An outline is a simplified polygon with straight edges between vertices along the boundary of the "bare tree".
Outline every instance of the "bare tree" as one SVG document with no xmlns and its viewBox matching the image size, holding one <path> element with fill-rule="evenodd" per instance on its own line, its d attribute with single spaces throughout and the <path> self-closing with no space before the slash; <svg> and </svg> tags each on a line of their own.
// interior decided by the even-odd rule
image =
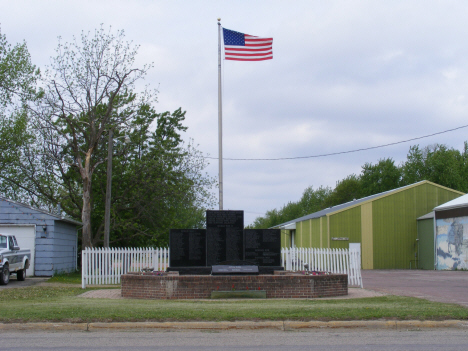
<svg viewBox="0 0 468 351">
<path fill-rule="evenodd" d="M 82 191 L 81 219 L 83 223 L 82 236 L 82 248 L 93 246 L 91 224 L 92 199 L 91 194 L 93 173 L 99 165 L 106 161 L 105 154 L 97 151 L 107 146 L 107 136 L 110 130 L 126 128 L 141 103 L 151 104 L 156 98 L 155 92 L 144 91 L 140 96 L 135 93 L 135 84 L 138 80 L 143 79 L 152 65 L 145 65 L 140 68 L 134 67 L 138 47 L 126 41 L 124 31 L 118 31 L 115 35 L 101 28 L 93 33 L 82 33 L 80 42 L 75 39 L 70 43 L 61 44 L 60 38 L 56 55 L 46 73 L 43 84 L 44 96 L 40 103 L 34 107 L 32 112 L 34 127 L 40 134 L 40 138 L 45 150 L 45 157 L 55 163 L 54 169 L 63 179 L 71 167 L 76 168 L 80 175 L 81 184 L 61 184 L 64 188 L 78 186 Z"/>
</svg>

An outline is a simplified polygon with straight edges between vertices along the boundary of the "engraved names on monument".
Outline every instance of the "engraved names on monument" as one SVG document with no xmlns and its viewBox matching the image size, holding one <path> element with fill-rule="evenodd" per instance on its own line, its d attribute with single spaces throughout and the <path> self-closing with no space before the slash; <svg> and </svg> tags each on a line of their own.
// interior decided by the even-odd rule
<svg viewBox="0 0 468 351">
<path fill-rule="evenodd" d="M 187 267 L 206 266 L 206 230 L 202 229 L 170 229 L 170 267 Z"/>
<path fill-rule="evenodd" d="M 220 262 L 238 260 L 243 260 L 243 236 L 243 211 L 214 211 L 208 210 L 206 213 L 207 228 L 206 233 L 206 248 L 207 252 L 206 257 L 206 265 L 209 266 L 215 265 Z"/>
<path fill-rule="evenodd" d="M 169 270 L 191 269 L 189 274 L 205 274 L 204 271 L 200 273 L 200 268 L 209 267 L 221 264 L 234 266 L 244 264 L 257 265 L 261 272 L 266 272 L 264 268 L 281 269 L 281 235 L 278 229 L 243 229 L 243 211 L 207 211 L 206 213 L 206 229 L 179 229 L 170 231 L 170 265 Z"/>
<path fill-rule="evenodd" d="M 244 250 L 245 260 L 248 261 L 254 262 L 259 266 L 281 266 L 281 234 L 279 229 L 246 229 L 244 232 Z"/>
</svg>

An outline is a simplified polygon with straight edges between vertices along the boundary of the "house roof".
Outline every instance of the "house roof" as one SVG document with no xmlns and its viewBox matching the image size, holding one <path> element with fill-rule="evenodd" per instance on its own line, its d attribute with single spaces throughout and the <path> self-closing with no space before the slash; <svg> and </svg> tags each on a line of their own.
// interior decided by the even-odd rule
<svg viewBox="0 0 468 351">
<path fill-rule="evenodd" d="M 438 206 L 434 208 L 435 211 L 439 211 L 446 210 L 463 207 L 468 207 L 468 194 L 462 196 L 443 204 Z"/>
<path fill-rule="evenodd" d="M 340 212 L 364 203 L 372 201 L 378 198 L 382 198 L 411 188 L 419 185 L 426 184 L 431 184 L 443 188 L 451 190 L 458 193 L 463 194 L 463 193 L 455 190 L 444 187 L 426 180 L 398 188 L 369 196 L 325 209 L 290 221 L 275 226 L 272 228 L 288 229 L 288 227 L 295 223 L 324 216 L 334 213 Z M 467 200 L 468 203 L 468 197 Z"/>
<path fill-rule="evenodd" d="M 61 221 L 68 223 L 73 224 L 80 226 L 82 225 L 82 222 L 77 221 L 70 218 L 68 218 L 61 216 L 62 215 L 52 213 L 41 209 L 35 208 L 29 205 L 22 203 L 0 196 L 0 199 L 6 201 L 10 202 L 16 205 L 31 209 L 31 210 L 39 212 L 48 215 L 52 217 L 56 220 Z"/>
</svg>

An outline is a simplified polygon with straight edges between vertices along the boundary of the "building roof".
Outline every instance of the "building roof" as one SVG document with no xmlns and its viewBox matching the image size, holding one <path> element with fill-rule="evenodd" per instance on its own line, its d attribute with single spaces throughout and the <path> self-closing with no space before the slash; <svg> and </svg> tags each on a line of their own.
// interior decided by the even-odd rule
<svg viewBox="0 0 468 351">
<path fill-rule="evenodd" d="M 435 212 L 433 211 L 429 213 L 422 216 L 416 219 L 419 220 L 430 219 L 435 217 Z"/>
<path fill-rule="evenodd" d="M 290 228 L 286 228 L 295 223 L 311 219 L 322 217 L 332 213 L 339 212 L 344 210 L 358 205 L 367 202 L 380 198 L 391 195 L 398 192 L 403 191 L 416 186 L 421 185 L 425 183 L 435 185 L 439 187 L 449 189 L 447 188 L 442 186 L 431 182 L 426 180 L 412 184 L 377 194 L 366 197 L 335 206 L 327 208 L 322 210 L 299 218 L 274 226 L 273 228 L 288 229 Z M 451 189 L 449 190 L 462 194 L 464 193 Z M 468 206 L 468 198 L 466 198 L 467 204 Z"/>
<path fill-rule="evenodd" d="M 62 214 L 55 214 L 41 209 L 35 208 L 29 205 L 11 200 L 7 198 L 0 196 L 1 200 L 10 202 L 16 205 L 24 207 L 29 209 L 35 211 L 48 215 L 52 217 L 56 220 L 65 222 L 79 226 L 81 226 L 82 222 L 77 221 L 70 218 L 67 218 L 60 215 Z"/>
<path fill-rule="evenodd" d="M 468 194 L 462 196 L 443 204 L 438 206 L 434 208 L 435 211 L 439 211 L 446 210 L 463 207 L 468 207 Z"/>
</svg>

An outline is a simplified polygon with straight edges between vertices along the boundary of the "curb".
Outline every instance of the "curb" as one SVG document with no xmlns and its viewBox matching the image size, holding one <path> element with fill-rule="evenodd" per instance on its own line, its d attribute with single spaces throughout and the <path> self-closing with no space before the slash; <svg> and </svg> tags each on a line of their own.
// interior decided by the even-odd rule
<svg viewBox="0 0 468 351">
<path fill-rule="evenodd" d="M 34 331 L 38 330 L 47 331 L 87 331 L 87 323 L 60 323 L 40 322 L 37 323 L 0 323 L 0 331 Z"/>
<path fill-rule="evenodd" d="M 445 328 L 468 329 L 468 321 L 457 320 L 435 321 L 427 321 L 410 320 L 406 321 L 339 321 L 325 322 L 313 321 L 309 322 L 289 321 L 285 321 L 285 326 L 284 330 L 322 329 L 350 328 L 359 329 L 390 329 L 397 330 L 418 329 L 441 328 Z"/>
<path fill-rule="evenodd" d="M 53 331 L 109 331 L 114 330 L 118 331 L 125 330 L 264 330 L 295 331 L 293 330 L 334 329 L 342 328 L 353 329 L 387 329 L 396 330 L 441 328 L 468 329 L 468 321 L 457 320 L 437 321 L 422 321 L 411 320 L 407 321 L 336 321 L 328 322 L 312 321 L 308 322 L 294 321 L 276 321 L 254 322 L 250 321 L 230 322 L 117 322 L 107 323 L 103 322 L 87 323 L 50 323 L 46 322 L 32 323 L 0 323 L 0 331 L 32 331 L 36 330 Z"/>
</svg>

